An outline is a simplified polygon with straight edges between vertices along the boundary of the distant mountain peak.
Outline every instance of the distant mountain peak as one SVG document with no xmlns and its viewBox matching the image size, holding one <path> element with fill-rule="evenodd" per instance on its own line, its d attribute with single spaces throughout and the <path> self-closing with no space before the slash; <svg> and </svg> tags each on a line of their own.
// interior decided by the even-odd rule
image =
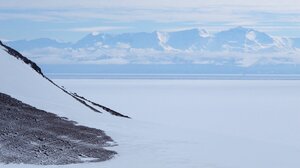
<svg viewBox="0 0 300 168">
<path fill-rule="evenodd" d="M 241 26 L 236 26 L 238 27 L 231 28 L 227 30 L 224 30 L 216 34 L 222 33 L 226 33 L 239 34 L 245 34 L 251 31 L 254 32 L 258 32 L 258 31 L 254 29 Z"/>
<path fill-rule="evenodd" d="M 100 34 L 100 32 L 92 32 L 91 34 L 92 36 L 96 36 Z"/>
<path fill-rule="evenodd" d="M 211 36 L 209 32 L 208 31 L 204 29 L 200 29 L 199 31 L 199 35 L 202 37 L 206 38 Z"/>
<path fill-rule="evenodd" d="M 257 31 L 252 28 L 241 26 L 237 26 L 235 27 L 234 27 L 228 30 L 234 30 L 247 31 Z"/>
</svg>

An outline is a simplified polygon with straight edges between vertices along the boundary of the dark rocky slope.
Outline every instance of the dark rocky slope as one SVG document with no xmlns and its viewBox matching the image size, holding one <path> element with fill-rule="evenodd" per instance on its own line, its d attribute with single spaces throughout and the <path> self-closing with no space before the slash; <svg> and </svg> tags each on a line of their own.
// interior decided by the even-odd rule
<svg viewBox="0 0 300 168">
<path fill-rule="evenodd" d="M 103 147 L 110 147 L 113 141 L 110 137 L 100 130 L 77 125 L 76 123 L 63 118 L 59 117 L 54 114 L 41 110 L 35 108 L 29 105 L 23 103 L 7 95 L 0 93 L 0 162 L 9 163 L 18 163 L 44 165 L 57 165 L 77 163 L 105 161 L 112 158 L 117 153 L 106 149 Z"/>
</svg>

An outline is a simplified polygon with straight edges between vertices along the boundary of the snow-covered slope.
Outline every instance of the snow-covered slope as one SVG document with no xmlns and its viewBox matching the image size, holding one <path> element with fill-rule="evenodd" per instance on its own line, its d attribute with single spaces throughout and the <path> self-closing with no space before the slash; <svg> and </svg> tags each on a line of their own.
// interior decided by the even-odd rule
<svg viewBox="0 0 300 168">
<path fill-rule="evenodd" d="M 0 74 L 0 84 L 1 82 L 0 92 L 5 93 L 24 102 L 41 109 L 58 112 L 59 115 L 63 115 L 67 113 L 79 114 L 80 111 L 88 111 L 85 107 L 70 96 L 64 93 L 38 73 L 28 65 L 17 59 L 8 54 L 3 46 L 1 46 L 0 53 L 0 65 L 1 69 Z"/>
<path fill-rule="evenodd" d="M 184 50 L 199 50 L 204 49 L 207 43 L 210 38 L 208 33 L 204 30 L 192 29 L 191 30 L 187 30 L 175 32 L 172 32 L 168 33 L 168 39 L 166 42 L 167 45 L 175 49 Z"/>
<path fill-rule="evenodd" d="M 1 96 L 7 96 L 2 105 L 0 110 L 5 122 L 9 122 L 9 125 L 2 125 L 6 123 L 1 123 L 1 138 L 3 138 L 0 145 L 6 145 L 6 148 L 1 148 L 1 162 L 8 163 L 21 163 L 43 165 L 49 165 L 77 163 L 92 161 L 97 159 L 88 157 L 93 151 L 93 143 L 97 144 L 94 153 L 97 149 L 99 161 L 104 161 L 110 159 L 115 152 L 100 148 L 107 147 L 107 148 L 117 145 L 108 136 L 108 141 L 104 140 L 107 136 L 104 134 L 100 134 L 102 129 L 98 122 L 105 121 L 104 125 L 110 122 L 117 122 L 118 120 L 104 112 L 107 112 L 117 116 L 122 116 L 116 112 L 108 108 L 87 99 L 75 93 L 72 93 L 57 85 L 43 74 L 41 70 L 36 64 L 19 53 L 15 50 L 5 45 L 0 42 L 0 90 Z M 94 135 L 94 139 L 89 137 L 93 134 L 93 128 L 97 128 L 98 135 Z M 17 102 L 13 106 L 9 104 L 5 104 L 5 101 L 10 102 Z M 14 136 L 10 138 L 10 134 L 6 131 L 13 131 Z M 89 154 L 80 156 L 80 150 Z M 60 155 L 69 155 L 69 156 L 57 158 Z M 9 115 L 16 112 L 12 119 Z M 80 136 L 87 136 L 84 138 L 80 139 Z M 20 106 L 17 110 L 16 104 Z M 50 155 L 57 152 L 57 155 Z M 36 121 L 36 116 L 40 117 Z M 27 130 L 28 125 L 32 125 Z M 31 140 L 31 142 L 21 142 Z M 102 156 L 101 151 L 105 151 Z M 27 154 L 32 156 L 22 156 Z M 39 124 L 43 125 L 36 128 Z M 41 139 L 36 141 L 37 137 Z M 69 136 L 73 133 L 73 137 Z M 101 142 L 103 137 L 103 143 L 99 143 Z M 62 144 L 62 148 L 58 147 Z M 86 142 L 83 139 L 88 139 Z M 15 125 L 17 121 L 18 126 Z M 107 151 L 107 158 L 105 153 Z"/>
<path fill-rule="evenodd" d="M 1 78 L 0 81 L 1 85 L 0 92 L 7 94 L 15 98 L 40 109 L 48 111 L 56 111 L 61 117 L 66 113 L 77 115 L 78 112 L 82 114 L 82 111 L 92 111 L 101 113 L 101 111 L 105 111 L 117 116 L 127 117 L 106 107 L 80 96 L 76 93 L 69 92 L 62 87 L 59 86 L 45 76 L 44 75 L 39 67 L 35 63 L 23 56 L 19 53 L 13 49 L 1 43 L 0 54 L 0 64 L 1 70 L 0 74 Z"/>
</svg>

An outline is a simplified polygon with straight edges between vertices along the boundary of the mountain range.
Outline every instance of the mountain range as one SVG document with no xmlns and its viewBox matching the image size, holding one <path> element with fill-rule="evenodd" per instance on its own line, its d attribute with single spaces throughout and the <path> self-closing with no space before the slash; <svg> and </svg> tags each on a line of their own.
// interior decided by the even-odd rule
<svg viewBox="0 0 300 168">
<path fill-rule="evenodd" d="M 250 28 L 240 27 L 236 27 L 231 29 L 212 34 L 203 29 L 192 29 L 170 32 L 155 31 L 149 33 L 145 32 L 116 34 L 94 33 L 89 34 L 76 42 L 61 42 L 56 40 L 45 38 L 30 40 L 26 40 L 8 41 L 7 44 L 24 53 L 35 61 L 42 64 L 73 63 L 106 64 L 178 64 L 221 64 L 228 63 L 241 66 L 249 66 L 257 64 L 299 64 L 298 56 L 300 49 L 300 38 L 276 37 Z"/>
<path fill-rule="evenodd" d="M 226 51 L 247 52 L 270 51 L 278 52 L 279 51 L 300 49 L 300 38 L 274 37 L 267 34 L 250 28 L 238 27 L 212 34 L 203 29 L 193 29 L 170 32 L 164 32 L 156 31 L 148 33 L 146 32 L 115 34 L 105 34 L 91 33 L 74 43 L 68 42 L 61 42 L 52 39 L 44 38 L 29 40 L 8 41 L 7 44 L 19 50 L 26 50 L 49 47 L 60 48 L 83 48 L 96 46 L 110 48 L 116 48 L 127 45 L 128 48 L 166 50 L 192 50 L 197 51 L 199 50 L 216 52 L 217 51 Z"/>
</svg>

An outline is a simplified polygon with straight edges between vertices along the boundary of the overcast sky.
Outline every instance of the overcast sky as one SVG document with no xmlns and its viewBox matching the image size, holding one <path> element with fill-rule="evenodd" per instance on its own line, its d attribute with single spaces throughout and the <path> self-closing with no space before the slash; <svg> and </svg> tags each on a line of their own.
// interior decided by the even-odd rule
<svg viewBox="0 0 300 168">
<path fill-rule="evenodd" d="M 180 1 L 172 0 L 0 0 L 0 39 L 8 40 L 25 39 L 30 39 L 42 37 L 46 37 L 66 41 L 76 41 L 88 33 L 97 32 L 117 33 L 128 32 L 138 32 L 142 31 L 149 32 L 156 30 L 166 31 L 170 31 L 193 28 L 205 29 L 212 32 L 223 30 L 237 26 L 243 26 L 253 28 L 277 36 L 300 37 L 300 0 L 194 0 L 184 0 Z"/>
</svg>

